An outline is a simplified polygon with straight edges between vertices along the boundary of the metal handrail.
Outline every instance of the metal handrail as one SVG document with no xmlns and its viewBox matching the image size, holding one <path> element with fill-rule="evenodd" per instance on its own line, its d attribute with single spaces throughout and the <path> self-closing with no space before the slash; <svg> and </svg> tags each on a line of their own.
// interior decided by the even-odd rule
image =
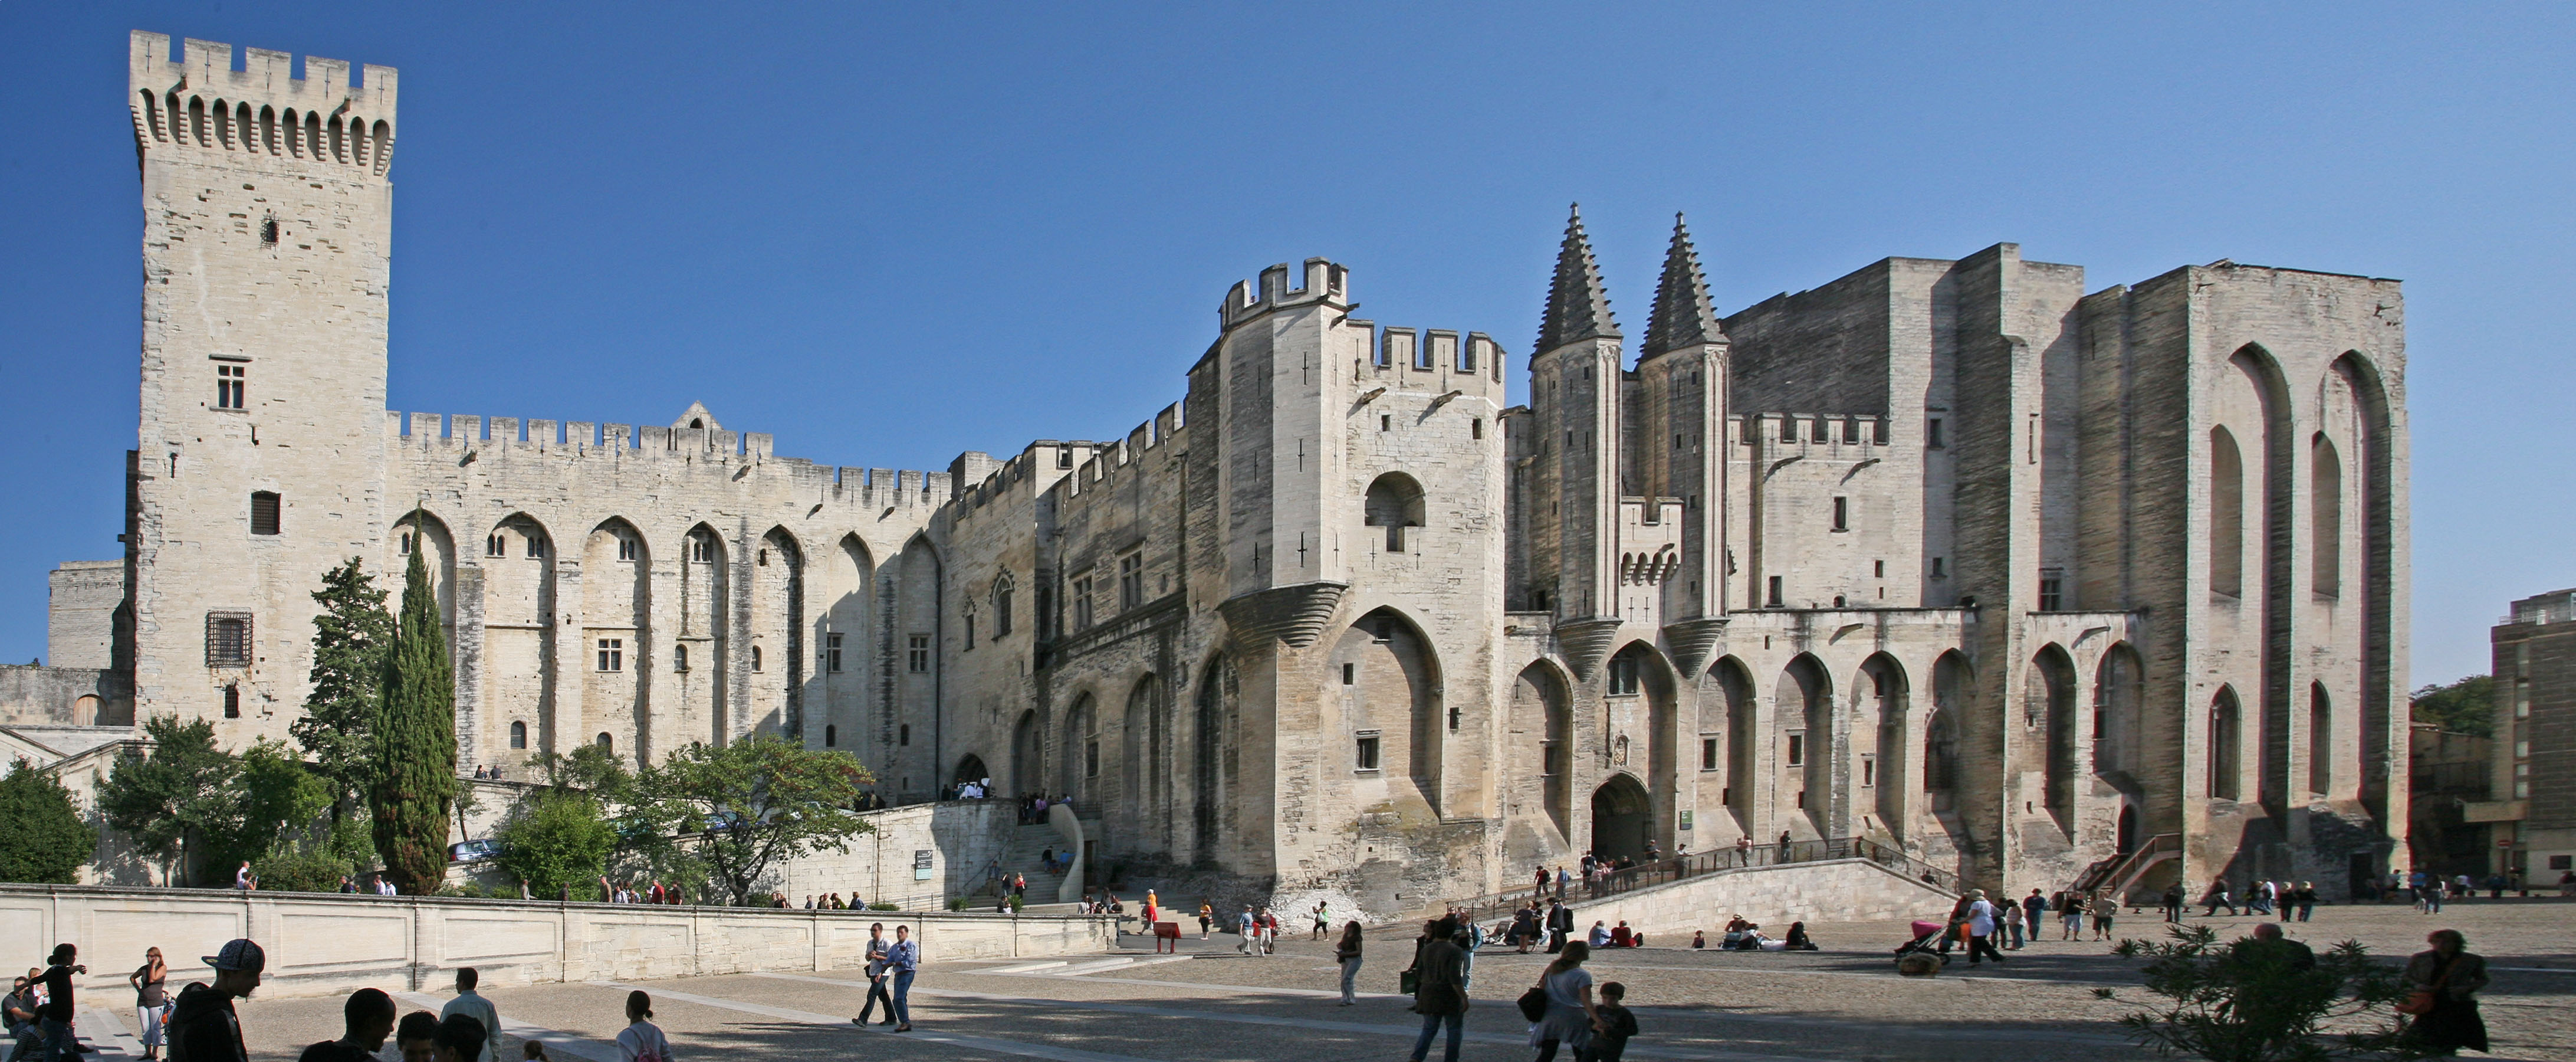
<svg viewBox="0 0 2576 1062">
<path fill-rule="evenodd" d="M 1531 899 L 1557 895 L 1569 901 L 1598 900 L 1628 892 L 1723 871 L 1845 859 L 1866 859 L 1907 877 L 1955 894 L 1961 890 L 1958 875 L 1912 857 L 1897 848 L 1865 838 L 1847 837 L 1726 848 L 1661 859 L 1612 872 L 1601 878 L 1570 881 L 1561 895 L 1552 884 L 1545 890 L 1532 887 L 1452 901 L 1449 905 L 1479 920 L 1517 909 Z"/>
</svg>

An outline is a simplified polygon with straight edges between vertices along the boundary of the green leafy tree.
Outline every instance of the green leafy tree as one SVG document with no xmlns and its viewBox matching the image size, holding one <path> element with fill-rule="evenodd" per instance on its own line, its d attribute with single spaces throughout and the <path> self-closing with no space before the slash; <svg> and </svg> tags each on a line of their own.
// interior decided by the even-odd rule
<svg viewBox="0 0 2576 1062">
<path fill-rule="evenodd" d="M 616 825 L 605 815 L 600 801 L 589 793 L 566 789 L 543 789 L 532 792 L 494 836 L 503 846 L 495 861 L 513 878 L 527 882 L 534 897 L 553 898 L 570 889 L 586 894 L 603 874 L 619 840 Z"/>
<path fill-rule="evenodd" d="M 92 859 L 98 839 L 96 831 L 83 822 L 70 793 L 55 777 L 37 770 L 31 762 L 20 757 L 6 776 L 0 776 L 0 822 L 8 825 L 0 830 L 0 881 L 55 884 L 74 884 L 77 868 Z"/>
<path fill-rule="evenodd" d="M 169 715 L 147 718 L 143 730 L 153 746 L 148 754 L 121 757 L 99 790 L 98 799 L 108 825 L 127 835 L 142 852 L 166 863 L 171 881 L 190 883 L 195 844 L 210 836 L 223 837 L 238 811 L 233 785 L 240 772 L 239 760 L 217 748 L 212 723 L 202 719 L 183 722 Z"/>
<path fill-rule="evenodd" d="M 859 763 L 845 753 L 806 749 L 771 735 L 755 735 L 718 747 L 695 742 L 637 775 L 635 817 L 654 834 L 695 836 L 686 846 L 735 904 L 744 903 L 769 869 L 783 861 L 819 851 L 845 852 L 850 839 L 871 829 L 864 819 L 849 810 L 871 778 Z"/>
<path fill-rule="evenodd" d="M 592 744 L 581 744 L 568 755 L 544 752 L 530 756 L 529 761 L 545 778 L 549 785 L 559 788 L 577 789 L 591 793 L 606 805 L 621 804 L 633 798 L 634 776 L 611 751 Z"/>
<path fill-rule="evenodd" d="M 2113 950 L 2124 957 L 2149 959 L 2143 970 L 2147 989 L 2162 1000 L 2153 1009 L 2124 1016 L 2118 1021 L 2130 1038 L 2166 1057 L 2181 1055 L 2219 1062 L 2325 1062 L 2333 1059 L 2390 1057 L 2399 1050 L 2398 1028 L 2390 1006 L 2406 994 L 2399 970 L 2375 961 L 2358 941 L 2346 940 L 2320 955 L 2292 941 L 2243 938 L 2221 944 L 2213 928 L 2203 925 L 2175 925 L 2164 942 L 2124 940 Z"/>
<path fill-rule="evenodd" d="M 2472 675 L 2445 685 L 2429 685 L 2415 691 L 2412 697 L 2412 712 L 2416 720 L 2437 725 L 2446 730 L 2481 736 L 2493 736 L 2493 681 L 2490 675 Z"/>
<path fill-rule="evenodd" d="M 226 866 L 246 859 L 255 863 L 292 848 L 293 843 L 308 835 L 332 801 L 327 783 L 299 761 L 290 745 L 262 739 L 238 757 L 239 770 L 228 786 L 221 825 L 211 828 L 208 849 Z M 263 887 L 278 887 L 263 874 Z"/>
<path fill-rule="evenodd" d="M 329 786 L 335 819 L 367 797 L 376 771 L 375 737 L 380 717 L 386 660 L 395 637 L 396 621 L 386 607 L 387 591 L 378 587 L 358 557 L 324 574 L 322 588 L 311 595 L 320 607 L 314 618 L 314 664 L 309 674 L 310 691 L 303 716 L 290 724 L 289 731 Z"/>
<path fill-rule="evenodd" d="M 407 894 L 424 895 L 436 892 L 445 874 L 449 811 L 457 791 L 452 672 L 435 597 L 429 584 L 421 550 L 415 549 L 407 567 L 397 634 L 385 668 L 381 720 L 375 743 L 376 767 L 369 799 L 376 847 L 398 889 Z"/>
</svg>

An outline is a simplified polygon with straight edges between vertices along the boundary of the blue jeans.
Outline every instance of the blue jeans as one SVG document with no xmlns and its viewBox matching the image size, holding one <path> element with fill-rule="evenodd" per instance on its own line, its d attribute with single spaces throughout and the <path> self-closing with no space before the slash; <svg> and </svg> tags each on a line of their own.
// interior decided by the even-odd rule
<svg viewBox="0 0 2576 1062">
<path fill-rule="evenodd" d="M 70 1025 L 49 1017 L 40 1017 L 37 1023 L 41 1030 L 41 1045 L 39 1049 L 42 1062 L 76 1062 L 77 1056 L 71 1049 L 75 1039 Z"/>
<path fill-rule="evenodd" d="M 1354 1003 L 1354 982 L 1363 960 L 1357 957 L 1343 960 L 1341 974 L 1341 989 L 1342 1003 Z"/>
<path fill-rule="evenodd" d="M 1411 1062 L 1424 1062 L 1436 1031 L 1444 1023 L 1448 1026 L 1444 1058 L 1445 1062 L 1456 1062 L 1463 1032 L 1463 1014 L 1424 1015 L 1422 1027 L 1411 1056 Z"/>
<path fill-rule="evenodd" d="M 916 975 L 916 970 L 900 970 L 893 974 L 893 986 L 890 1006 L 899 1025 L 909 1025 L 908 1000 L 909 989 Z"/>
</svg>

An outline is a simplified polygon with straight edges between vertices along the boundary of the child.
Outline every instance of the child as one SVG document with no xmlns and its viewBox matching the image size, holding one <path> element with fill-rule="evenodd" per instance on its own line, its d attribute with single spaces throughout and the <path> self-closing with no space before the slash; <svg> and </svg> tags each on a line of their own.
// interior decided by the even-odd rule
<svg viewBox="0 0 2576 1062">
<path fill-rule="evenodd" d="M 543 1045 L 540 1041 L 530 1040 L 523 1043 L 523 1062 L 550 1062 Z"/>
<path fill-rule="evenodd" d="M 1621 982 L 1606 982 L 1599 987 L 1600 1002 L 1597 1011 L 1600 1028 L 1578 1055 L 1578 1062 L 1620 1062 L 1627 1040 L 1638 1033 L 1638 1024 L 1632 1012 L 1623 1006 L 1625 988 Z"/>
</svg>

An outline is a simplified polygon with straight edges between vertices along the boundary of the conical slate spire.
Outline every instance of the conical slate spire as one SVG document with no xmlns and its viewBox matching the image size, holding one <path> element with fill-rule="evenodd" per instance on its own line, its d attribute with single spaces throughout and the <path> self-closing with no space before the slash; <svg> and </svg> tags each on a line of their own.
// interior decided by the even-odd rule
<svg viewBox="0 0 2576 1062">
<path fill-rule="evenodd" d="M 1535 351 L 1542 353 L 1583 339 L 1620 337 L 1595 259 L 1580 219 L 1579 204 L 1572 209 L 1549 294 Z"/>
<path fill-rule="evenodd" d="M 1682 215 L 1677 214 L 1675 228 L 1653 304 L 1642 356 L 1648 359 L 1681 347 L 1726 341 Z"/>
</svg>

